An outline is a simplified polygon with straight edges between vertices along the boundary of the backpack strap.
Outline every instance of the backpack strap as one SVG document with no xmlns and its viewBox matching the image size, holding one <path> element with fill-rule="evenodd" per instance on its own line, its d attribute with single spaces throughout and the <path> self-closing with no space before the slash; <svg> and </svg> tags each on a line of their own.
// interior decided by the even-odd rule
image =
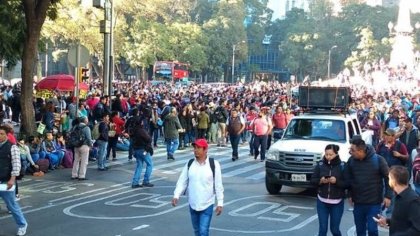
<svg viewBox="0 0 420 236">
<path fill-rule="evenodd" d="M 195 159 L 190 159 L 188 162 L 188 171 L 189 169 L 192 164 L 194 160 Z"/>
<path fill-rule="evenodd" d="M 213 177 L 213 189 L 214 193 L 216 192 L 215 187 L 215 163 L 214 158 L 209 158 L 209 163 L 212 171 Z"/>
<path fill-rule="evenodd" d="M 213 180 L 215 180 L 215 163 L 214 158 L 209 158 L 209 161 L 210 167 L 212 171 L 213 176 Z M 190 159 L 188 162 L 187 169 L 189 170 L 194 160 L 195 159 Z"/>
<path fill-rule="evenodd" d="M 214 158 L 209 158 L 209 161 L 210 167 L 212 171 L 213 176 L 213 180 L 215 180 L 215 163 Z"/>
</svg>

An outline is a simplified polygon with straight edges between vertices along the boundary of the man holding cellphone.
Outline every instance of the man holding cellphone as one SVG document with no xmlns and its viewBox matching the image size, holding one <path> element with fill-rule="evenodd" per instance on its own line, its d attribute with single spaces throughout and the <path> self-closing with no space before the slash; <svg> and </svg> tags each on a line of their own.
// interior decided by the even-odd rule
<svg viewBox="0 0 420 236">
<path fill-rule="evenodd" d="M 404 167 L 399 165 L 390 167 L 389 176 L 389 186 L 394 190 L 396 194 L 394 210 L 390 219 L 380 215 L 374 218 L 378 225 L 382 227 L 389 227 L 389 232 L 391 236 L 397 235 L 412 236 L 416 236 L 420 235 L 420 197 L 408 186 L 409 177 L 408 170 Z"/>
</svg>

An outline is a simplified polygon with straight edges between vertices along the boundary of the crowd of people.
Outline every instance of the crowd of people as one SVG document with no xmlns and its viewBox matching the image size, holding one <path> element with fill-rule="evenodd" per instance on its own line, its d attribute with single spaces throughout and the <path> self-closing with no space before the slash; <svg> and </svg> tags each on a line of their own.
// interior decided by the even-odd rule
<svg viewBox="0 0 420 236">
<path fill-rule="evenodd" d="M 292 91 L 301 84 L 295 82 L 283 83 L 274 81 L 266 82 L 258 82 L 230 84 L 193 84 L 186 86 L 171 84 L 153 84 L 146 82 L 136 82 L 113 85 L 113 96 L 101 95 L 97 86 L 92 85 L 87 97 L 78 101 L 74 97 L 57 94 L 48 99 L 36 98 L 34 102 L 35 118 L 38 125 L 38 136 L 23 137 L 18 135 L 18 140 L 13 140 L 13 127 L 5 126 L 9 142 L 19 146 L 22 172 L 42 174 L 50 170 L 66 167 L 72 168 L 71 180 L 85 180 L 88 161 L 96 161 L 98 171 L 108 171 L 108 161 L 117 160 L 116 150 L 127 150 L 127 160 L 131 162 L 134 156 L 137 163 L 132 182 L 132 188 L 147 187 L 154 187 L 150 182 L 153 166 L 152 156 L 157 147 L 164 142 L 168 161 L 175 160 L 177 150 L 192 147 L 196 140 L 204 140 L 224 149 L 229 142 L 232 149 L 232 162 L 240 159 L 238 145 L 249 145 L 249 156 L 265 161 L 265 154 L 273 142 L 279 139 L 293 116 L 299 114 L 298 96 Z M 341 75 L 334 81 L 327 81 L 332 85 L 346 85 L 352 88 L 352 100 L 348 111 L 357 114 L 363 129 L 372 130 L 375 152 L 385 158 L 388 168 L 397 165 L 406 166 L 411 174 L 413 160 L 420 143 L 420 116 L 419 93 L 417 86 L 411 87 L 394 86 L 377 88 L 378 80 L 384 77 L 385 73 L 379 67 L 367 72 L 362 83 L 357 82 L 358 78 Z M 20 93 L 18 89 L 5 86 L 0 102 L 0 119 L 11 119 L 12 125 L 20 123 Z M 408 83 L 417 83 L 417 79 L 407 78 L 403 72 L 399 70 L 387 83 L 400 84 L 391 79 Z M 316 182 L 320 184 L 342 184 L 339 178 L 327 178 L 321 176 Z M 339 151 L 332 147 L 326 149 L 326 158 L 329 164 L 328 155 L 333 156 Z M 334 204 L 339 202 L 327 200 L 320 194 L 319 200 L 323 203 Z M 146 169 L 142 182 L 141 175 L 144 162 Z M 356 205 L 361 194 L 356 194 L 353 199 Z M 358 230 L 366 230 L 359 223 L 355 222 Z M 414 185 L 417 192 L 420 193 L 420 183 Z M 342 198 L 343 194 L 337 190 L 337 197 Z M 325 232 L 325 223 L 321 227 Z"/>
</svg>

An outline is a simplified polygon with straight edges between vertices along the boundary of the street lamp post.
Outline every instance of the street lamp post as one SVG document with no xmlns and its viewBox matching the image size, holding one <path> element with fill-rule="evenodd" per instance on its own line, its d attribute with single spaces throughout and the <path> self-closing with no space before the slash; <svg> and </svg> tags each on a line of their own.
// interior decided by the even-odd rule
<svg viewBox="0 0 420 236">
<path fill-rule="evenodd" d="M 331 77 L 331 51 L 335 48 L 337 48 L 337 45 L 335 45 L 331 47 L 328 52 L 328 68 L 327 72 L 328 70 L 327 74 L 329 80 Z"/>
<path fill-rule="evenodd" d="M 233 44 L 232 57 L 232 66 L 231 71 L 232 83 L 234 83 L 234 70 L 235 60 L 235 56 L 236 44 Z"/>
<path fill-rule="evenodd" d="M 113 30 L 114 26 L 114 13 L 113 0 L 108 0 L 110 3 L 110 37 L 109 56 L 109 79 L 108 95 L 111 96 L 112 96 L 112 84 L 114 80 L 114 49 L 113 45 L 114 39 L 114 34 Z"/>
<path fill-rule="evenodd" d="M 104 20 L 100 21 L 100 33 L 104 33 L 104 53 L 103 74 L 103 95 L 111 95 L 111 92 L 113 73 L 112 40 L 111 34 L 112 28 L 112 17 L 113 5 L 112 0 L 93 0 L 93 6 L 99 8 L 104 8 Z"/>
<path fill-rule="evenodd" d="M 236 44 L 233 44 L 232 51 L 232 69 L 231 71 L 232 83 L 234 83 L 234 77 L 235 61 L 235 53 L 237 45 L 239 45 L 241 43 L 245 43 L 245 41 L 242 41 Z"/>
</svg>

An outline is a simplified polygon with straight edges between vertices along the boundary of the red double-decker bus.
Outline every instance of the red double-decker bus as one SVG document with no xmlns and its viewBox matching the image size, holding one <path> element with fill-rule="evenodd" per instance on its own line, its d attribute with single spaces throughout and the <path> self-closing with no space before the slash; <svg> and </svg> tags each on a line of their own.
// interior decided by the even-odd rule
<svg viewBox="0 0 420 236">
<path fill-rule="evenodd" d="M 154 76 L 154 80 L 162 80 L 173 81 L 175 82 L 181 79 L 190 77 L 189 76 L 189 74 L 188 69 L 189 65 L 185 63 L 181 63 L 176 61 L 156 61 L 154 65 L 154 70 L 153 68 Z"/>
</svg>

